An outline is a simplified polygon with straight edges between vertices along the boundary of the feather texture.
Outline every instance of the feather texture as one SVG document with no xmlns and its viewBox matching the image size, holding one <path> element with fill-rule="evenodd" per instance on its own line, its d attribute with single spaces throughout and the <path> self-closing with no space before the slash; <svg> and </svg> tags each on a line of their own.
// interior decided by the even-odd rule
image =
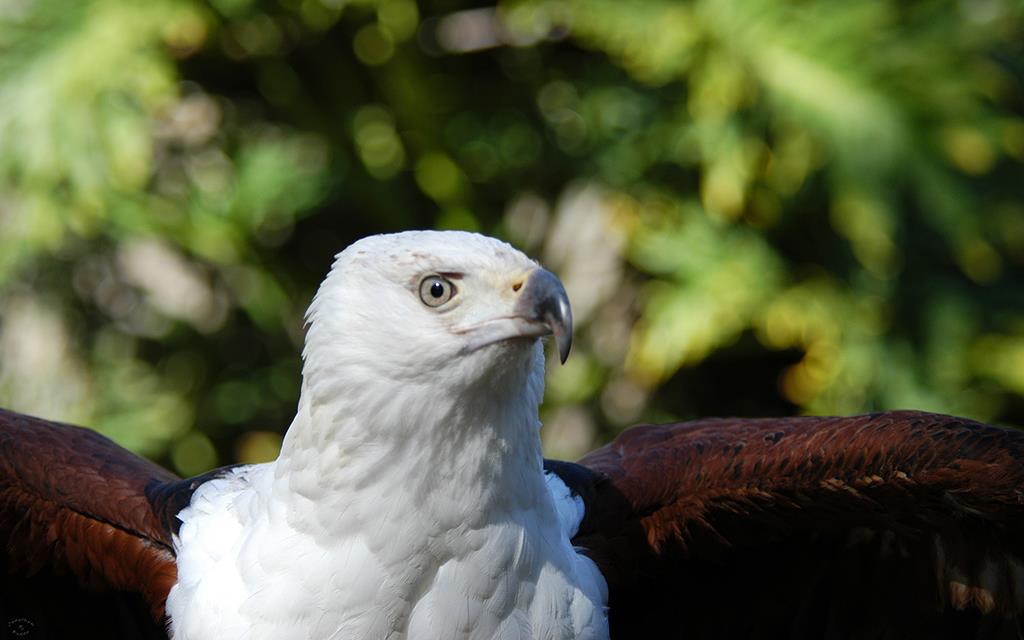
<svg viewBox="0 0 1024 640">
<path fill-rule="evenodd" d="M 177 479 L 165 470 L 127 452 L 93 431 L 54 423 L 0 410 L 0 549 L 0 567 L 4 581 L 0 602 L 0 623 L 11 629 L 26 629 L 40 637 L 65 637 L 75 632 L 77 637 L 162 637 L 163 601 L 176 576 L 170 535 L 146 493 L 149 488 L 174 487 Z"/>
<path fill-rule="evenodd" d="M 710 638 L 750 637 L 909 638 L 1019 637 L 1024 604 L 1024 434 L 961 419 L 919 412 L 893 412 L 847 418 L 709 419 L 686 424 L 635 427 L 581 460 L 567 481 L 585 501 L 588 511 L 574 542 L 588 549 L 609 582 L 612 631 L 622 636 Z"/>
<path fill-rule="evenodd" d="M 177 549 L 179 580 L 167 600 L 174 640 L 199 640 L 227 637 L 481 639 L 527 636 L 540 639 L 607 638 L 604 582 L 592 561 L 575 551 L 556 505 L 568 500 L 578 521 L 580 508 L 564 491 L 554 500 L 543 472 L 537 410 L 543 394 L 543 349 L 536 337 L 549 328 L 541 323 L 568 321 L 557 312 L 565 294 L 559 282 L 523 254 L 496 240 L 466 233 L 414 232 L 363 239 L 341 253 L 310 308 L 299 407 L 276 461 L 200 487 L 184 512 Z M 446 308 L 424 304 L 418 283 L 434 274 L 458 274 L 458 294 Z"/>
</svg>

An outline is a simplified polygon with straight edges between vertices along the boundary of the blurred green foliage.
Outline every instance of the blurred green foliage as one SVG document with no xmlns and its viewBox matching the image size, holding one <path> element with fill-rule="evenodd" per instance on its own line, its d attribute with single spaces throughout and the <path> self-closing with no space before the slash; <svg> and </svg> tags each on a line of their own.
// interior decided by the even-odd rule
<svg viewBox="0 0 1024 640">
<path fill-rule="evenodd" d="M 364 234 L 416 227 L 463 227 L 506 237 L 564 276 L 580 324 L 573 359 L 550 369 L 545 438 L 552 455 L 577 455 L 632 422 L 723 414 L 847 413 L 908 406 L 1024 425 L 1024 7 L 1012 0 L 693 0 L 522 0 L 484 6 L 404 0 L 153 0 L 0 0 L 0 405 L 90 426 L 187 474 L 236 460 L 253 461 L 274 456 L 297 399 L 303 311 L 335 252 Z"/>
</svg>

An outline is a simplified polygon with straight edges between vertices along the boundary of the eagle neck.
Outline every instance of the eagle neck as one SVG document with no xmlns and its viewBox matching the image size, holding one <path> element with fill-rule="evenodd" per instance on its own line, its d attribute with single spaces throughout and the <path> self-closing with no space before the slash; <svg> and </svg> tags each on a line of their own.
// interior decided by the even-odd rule
<svg viewBox="0 0 1024 640">
<path fill-rule="evenodd" d="M 464 526 L 479 526 L 508 519 L 510 513 L 537 513 L 537 505 L 549 502 L 544 481 L 538 415 L 543 379 L 520 368 L 522 375 L 482 376 L 465 388 L 409 380 L 388 385 L 366 376 L 345 376 L 346 384 L 333 387 L 304 383 L 297 416 L 288 432 L 276 468 L 275 490 L 284 500 L 305 506 L 288 510 L 297 527 L 334 533 L 354 528 L 402 526 L 398 520 L 419 519 L 441 532 Z"/>
</svg>

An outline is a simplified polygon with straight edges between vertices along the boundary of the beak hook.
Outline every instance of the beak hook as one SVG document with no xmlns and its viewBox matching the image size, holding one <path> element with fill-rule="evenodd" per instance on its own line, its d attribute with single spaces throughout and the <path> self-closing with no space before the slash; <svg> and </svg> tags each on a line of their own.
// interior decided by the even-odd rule
<svg viewBox="0 0 1024 640">
<path fill-rule="evenodd" d="M 566 362 L 572 345 L 573 322 L 571 306 L 566 292 L 560 280 L 552 272 L 539 268 L 529 276 L 516 307 L 523 315 L 546 325 L 553 334 L 562 365 Z"/>
</svg>

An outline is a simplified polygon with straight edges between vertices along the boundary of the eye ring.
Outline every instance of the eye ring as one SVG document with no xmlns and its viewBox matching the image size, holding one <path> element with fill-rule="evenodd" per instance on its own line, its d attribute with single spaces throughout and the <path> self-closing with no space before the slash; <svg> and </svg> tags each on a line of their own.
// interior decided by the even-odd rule
<svg viewBox="0 0 1024 640">
<path fill-rule="evenodd" d="M 457 291 L 456 287 L 450 280 L 438 275 L 432 275 L 424 278 L 421 282 L 419 288 L 419 295 L 422 302 L 429 307 L 438 307 L 448 302 L 456 295 Z"/>
</svg>

